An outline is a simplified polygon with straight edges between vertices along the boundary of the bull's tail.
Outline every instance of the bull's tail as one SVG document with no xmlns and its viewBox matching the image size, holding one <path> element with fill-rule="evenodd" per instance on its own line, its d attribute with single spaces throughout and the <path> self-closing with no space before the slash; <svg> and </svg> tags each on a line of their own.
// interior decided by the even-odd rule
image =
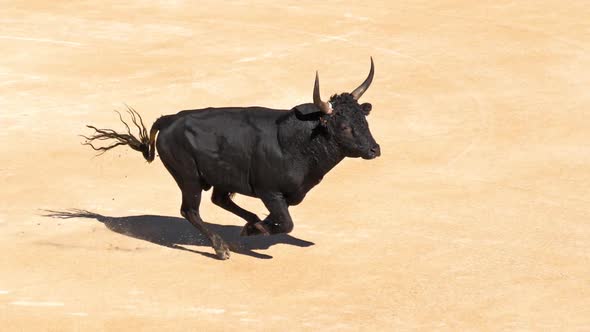
<svg viewBox="0 0 590 332">
<path fill-rule="evenodd" d="M 110 129 L 100 129 L 88 124 L 87 127 L 94 130 L 94 134 L 90 136 L 81 135 L 87 140 L 82 145 L 87 145 L 102 154 L 109 150 L 121 145 L 127 145 L 131 148 L 142 153 L 145 159 L 149 162 L 153 161 L 155 157 L 155 140 L 157 132 L 162 128 L 168 125 L 172 119 L 172 115 L 159 117 L 153 124 L 148 137 L 147 130 L 140 115 L 132 108 L 127 105 L 127 111 L 131 118 L 132 122 L 138 129 L 139 133 L 138 137 L 134 136 L 131 132 L 129 125 L 123 119 L 120 113 L 117 112 L 121 121 L 127 130 L 127 134 L 118 133 Z M 105 141 L 110 139 L 112 144 L 105 146 L 95 146 L 96 141 Z"/>
</svg>

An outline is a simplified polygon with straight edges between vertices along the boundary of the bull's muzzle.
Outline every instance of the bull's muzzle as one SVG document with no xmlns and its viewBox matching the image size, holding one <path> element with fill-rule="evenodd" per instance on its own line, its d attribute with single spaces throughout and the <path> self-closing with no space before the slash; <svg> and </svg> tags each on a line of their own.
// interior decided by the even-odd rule
<svg viewBox="0 0 590 332">
<path fill-rule="evenodd" d="M 370 148 L 367 154 L 362 158 L 365 159 L 369 160 L 371 159 L 375 159 L 375 158 L 380 156 L 381 154 L 381 152 L 379 144 L 375 144 L 374 146 Z"/>
</svg>

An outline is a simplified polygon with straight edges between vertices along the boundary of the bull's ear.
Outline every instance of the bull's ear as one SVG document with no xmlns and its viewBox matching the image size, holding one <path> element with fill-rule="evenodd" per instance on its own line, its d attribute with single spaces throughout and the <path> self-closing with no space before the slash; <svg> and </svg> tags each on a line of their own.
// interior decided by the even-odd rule
<svg viewBox="0 0 590 332">
<path fill-rule="evenodd" d="M 364 103 L 360 105 L 362 111 L 365 116 L 368 116 L 370 113 L 372 109 L 372 105 L 369 103 Z"/>
<path fill-rule="evenodd" d="M 294 107 L 294 110 L 301 115 L 305 116 L 316 113 L 319 113 L 320 111 L 315 105 L 311 103 L 309 103 L 300 105 Z"/>
</svg>

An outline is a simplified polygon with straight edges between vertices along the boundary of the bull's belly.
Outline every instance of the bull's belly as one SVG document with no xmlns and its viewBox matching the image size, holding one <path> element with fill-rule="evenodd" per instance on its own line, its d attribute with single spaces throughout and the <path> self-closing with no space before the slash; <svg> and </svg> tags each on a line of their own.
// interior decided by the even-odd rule
<svg viewBox="0 0 590 332">
<path fill-rule="evenodd" d="M 221 160 L 207 160 L 207 158 L 197 158 L 197 168 L 202 181 L 209 185 L 224 191 L 235 193 L 239 193 L 244 195 L 253 196 L 254 192 L 249 181 L 249 176 L 247 170 L 233 164 L 230 164 Z"/>
</svg>

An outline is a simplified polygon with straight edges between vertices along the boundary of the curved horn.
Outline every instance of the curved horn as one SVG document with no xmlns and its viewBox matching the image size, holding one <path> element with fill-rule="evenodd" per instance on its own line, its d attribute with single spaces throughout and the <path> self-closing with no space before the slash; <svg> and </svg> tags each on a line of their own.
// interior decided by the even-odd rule
<svg viewBox="0 0 590 332">
<path fill-rule="evenodd" d="M 319 78 L 318 73 L 316 70 L 316 75 L 314 87 L 313 97 L 313 101 L 316 107 L 318 107 L 323 113 L 327 114 L 331 114 L 332 112 L 332 108 L 330 104 L 330 103 L 322 101 L 320 96 L 319 83 Z"/>
<path fill-rule="evenodd" d="M 372 57 L 371 58 L 371 66 L 369 74 L 365 81 L 351 93 L 351 94 L 355 100 L 358 100 L 370 86 L 372 82 L 374 74 L 374 65 Z"/>
</svg>

